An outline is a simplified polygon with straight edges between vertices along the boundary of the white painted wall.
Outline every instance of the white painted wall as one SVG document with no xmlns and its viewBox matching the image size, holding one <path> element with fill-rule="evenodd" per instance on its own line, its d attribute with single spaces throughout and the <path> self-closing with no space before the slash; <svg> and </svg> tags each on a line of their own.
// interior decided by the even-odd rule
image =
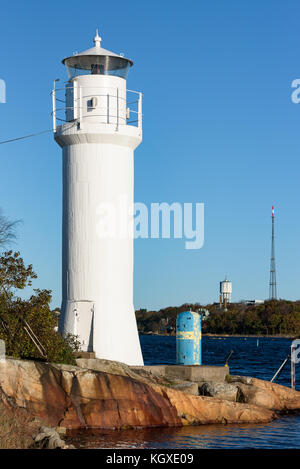
<svg viewBox="0 0 300 469">
<path fill-rule="evenodd" d="M 98 75 L 76 77 L 77 87 L 74 92 L 74 101 L 81 86 L 82 109 L 80 122 L 67 123 L 57 128 L 55 139 L 63 149 L 63 218 L 62 311 L 60 321 L 60 330 L 64 335 L 68 332 L 79 334 L 83 350 L 91 349 L 90 333 L 92 329 L 93 343 L 92 347 L 98 358 L 121 361 L 131 365 L 143 365 L 143 360 L 138 335 L 133 303 L 133 239 L 101 239 L 96 231 L 99 220 L 99 208 L 102 203 L 111 203 L 118 207 L 121 198 L 126 199 L 133 209 L 134 185 L 134 150 L 142 140 L 141 129 L 126 124 L 126 80 L 117 77 Z M 107 116 L 106 100 L 101 100 L 108 92 L 116 95 L 116 88 L 119 88 L 119 123 L 123 118 L 123 124 L 118 126 L 116 116 L 116 101 L 109 109 L 109 123 L 98 116 L 102 107 Z M 87 104 L 91 97 L 98 97 L 97 107 L 91 110 Z M 133 214 L 129 220 L 133 230 Z"/>
<path fill-rule="evenodd" d="M 73 79 L 72 82 L 67 84 L 66 91 L 67 112 L 66 114 L 68 122 L 80 117 L 80 107 L 82 120 L 94 123 L 115 123 L 126 124 L 126 81 L 122 78 L 114 76 L 104 75 L 81 75 Z M 92 99 L 95 98 L 96 105 L 92 107 Z"/>
</svg>

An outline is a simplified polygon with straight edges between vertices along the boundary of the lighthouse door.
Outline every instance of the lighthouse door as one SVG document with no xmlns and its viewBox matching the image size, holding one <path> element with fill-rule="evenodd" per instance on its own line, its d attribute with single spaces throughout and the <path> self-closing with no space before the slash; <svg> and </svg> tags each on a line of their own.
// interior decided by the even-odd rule
<svg viewBox="0 0 300 469">
<path fill-rule="evenodd" d="M 94 311 L 94 302 L 87 300 L 82 300 L 74 302 L 74 314 L 75 318 L 74 325 L 74 335 L 77 335 L 80 341 L 82 351 L 93 351 L 93 333 Z"/>
</svg>

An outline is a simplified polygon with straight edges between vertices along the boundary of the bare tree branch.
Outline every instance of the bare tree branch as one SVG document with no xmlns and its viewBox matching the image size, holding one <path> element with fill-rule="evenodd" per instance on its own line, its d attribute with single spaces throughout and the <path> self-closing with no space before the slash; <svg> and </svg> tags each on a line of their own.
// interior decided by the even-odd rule
<svg viewBox="0 0 300 469">
<path fill-rule="evenodd" d="M 2 209 L 0 207 L 0 247 L 11 244 L 16 238 L 17 237 L 16 232 L 17 225 L 22 221 L 20 220 L 13 221 L 7 218 L 3 213 Z"/>
</svg>

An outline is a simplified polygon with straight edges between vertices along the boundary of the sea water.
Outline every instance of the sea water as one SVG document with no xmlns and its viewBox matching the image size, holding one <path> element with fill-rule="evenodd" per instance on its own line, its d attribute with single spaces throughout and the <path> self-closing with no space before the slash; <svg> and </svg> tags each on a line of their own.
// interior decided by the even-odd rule
<svg viewBox="0 0 300 469">
<path fill-rule="evenodd" d="M 106 431 L 97 435 L 82 435 L 72 441 L 75 446 L 81 448 L 123 448 L 192 449 L 204 448 L 233 449 L 258 448 L 275 449 L 300 448 L 300 415 L 283 416 L 267 424 L 213 425 L 206 425 L 176 428 L 167 428 L 119 431 Z M 232 349 L 234 351 L 229 362 L 230 373 L 234 375 L 250 376 L 270 381 L 277 370 L 290 352 L 291 340 L 282 338 L 267 338 L 241 337 L 211 337 L 205 336 L 202 341 L 202 347 L 203 365 L 209 365 L 224 366 L 226 358 Z M 145 365 L 175 364 L 176 356 L 176 338 L 171 336 L 140 335 Z M 275 382 L 290 387 L 290 362 L 289 361 Z M 296 389 L 300 391 L 300 365 L 296 365 Z"/>
</svg>

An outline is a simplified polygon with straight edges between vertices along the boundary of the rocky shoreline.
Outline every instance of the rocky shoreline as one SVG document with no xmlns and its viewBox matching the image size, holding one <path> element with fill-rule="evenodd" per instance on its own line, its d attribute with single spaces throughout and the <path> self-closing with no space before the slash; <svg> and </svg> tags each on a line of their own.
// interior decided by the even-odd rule
<svg viewBox="0 0 300 469">
<path fill-rule="evenodd" d="M 253 378 L 227 375 L 225 382 L 195 382 L 172 379 L 172 381 L 144 370 L 136 370 L 122 363 L 103 360 L 77 360 L 78 366 L 61 365 L 8 358 L 0 364 L 0 401 L 9 409 L 20 409 L 33 419 L 39 419 L 41 429 L 36 429 L 33 438 L 33 447 L 67 447 L 64 443 L 63 436 L 73 432 L 91 429 L 117 429 L 163 427 L 177 427 L 187 425 L 246 423 L 267 423 L 277 418 L 278 414 L 300 411 L 300 392 L 272 383 Z"/>
</svg>

